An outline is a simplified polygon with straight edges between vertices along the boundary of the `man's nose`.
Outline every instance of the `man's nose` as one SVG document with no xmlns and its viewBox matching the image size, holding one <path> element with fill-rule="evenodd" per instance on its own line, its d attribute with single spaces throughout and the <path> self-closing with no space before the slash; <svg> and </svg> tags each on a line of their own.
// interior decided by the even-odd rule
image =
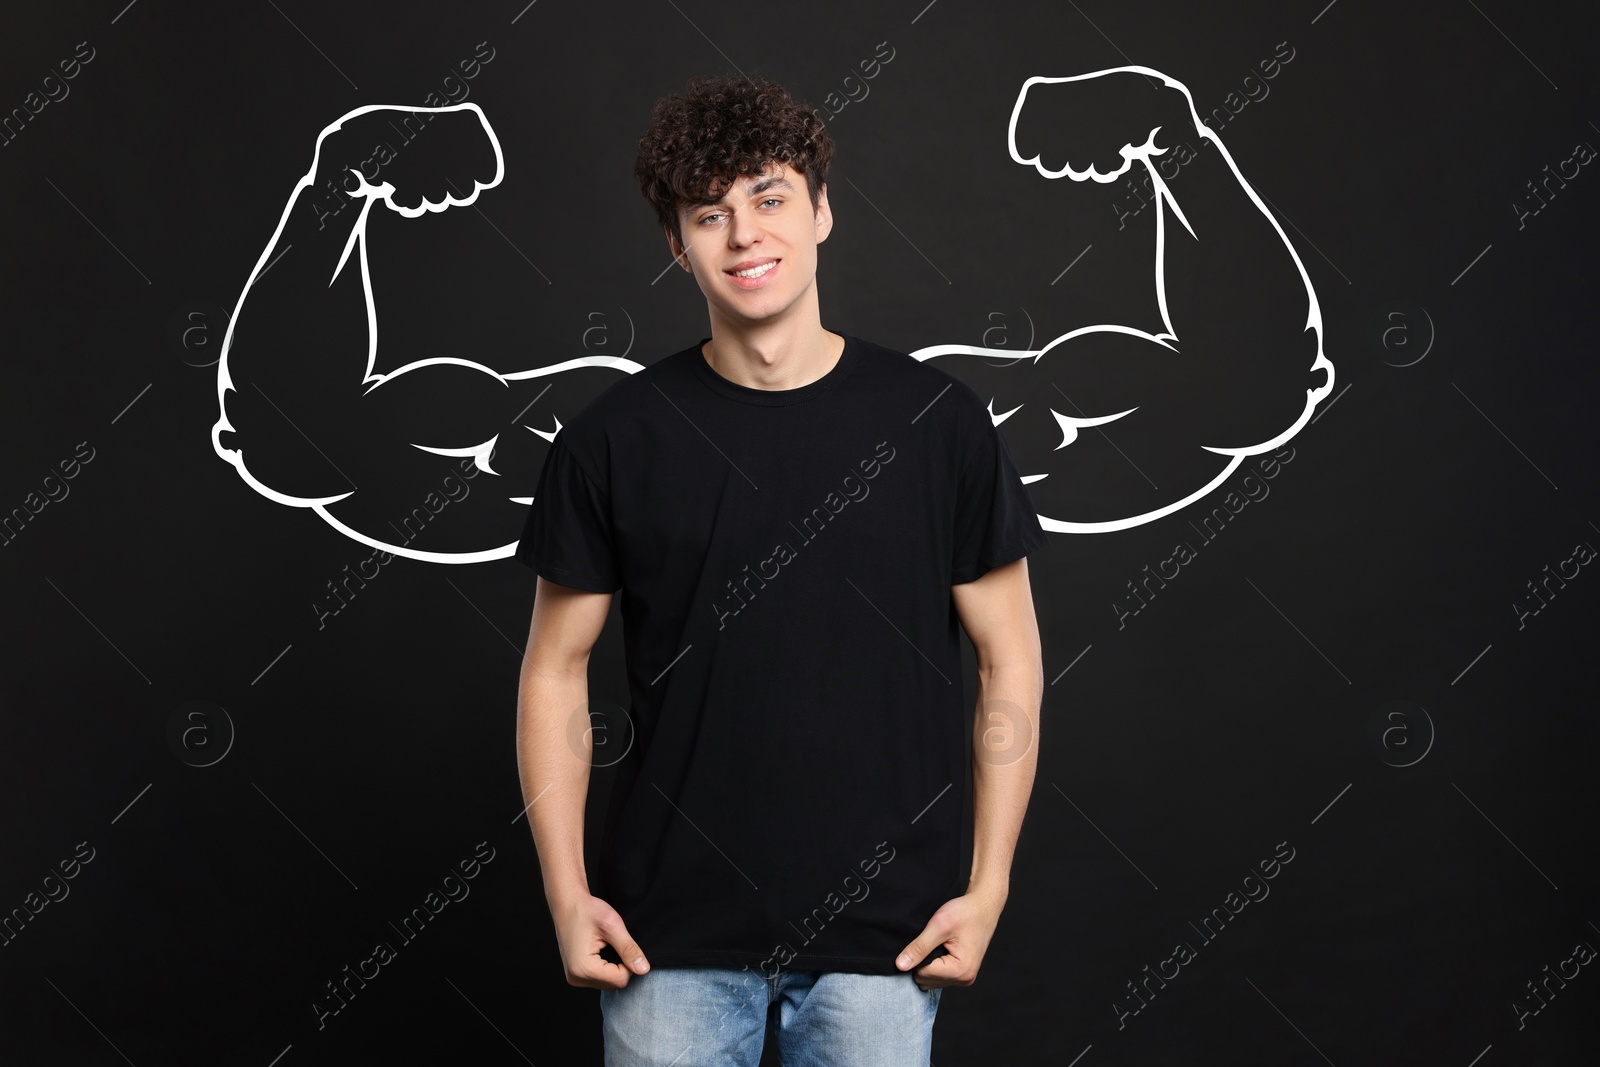
<svg viewBox="0 0 1600 1067">
<path fill-rule="evenodd" d="M 760 224 L 760 220 L 752 214 L 738 213 L 733 216 L 733 224 L 730 228 L 730 238 L 733 244 L 742 247 L 750 244 L 764 236 L 764 231 Z"/>
</svg>

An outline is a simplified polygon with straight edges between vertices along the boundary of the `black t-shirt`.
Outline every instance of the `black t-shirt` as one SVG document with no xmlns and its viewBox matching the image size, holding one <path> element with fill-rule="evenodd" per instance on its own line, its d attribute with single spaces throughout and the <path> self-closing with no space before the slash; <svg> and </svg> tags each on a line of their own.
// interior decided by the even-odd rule
<svg viewBox="0 0 1600 1067">
<path fill-rule="evenodd" d="M 961 867 L 963 795 L 973 708 L 964 706 L 958 624 L 950 588 L 1043 547 L 1048 539 L 985 400 L 960 379 L 910 356 L 847 335 L 843 354 L 828 374 L 798 389 L 760 390 L 729 381 L 709 366 L 697 344 L 614 383 L 559 430 L 547 453 L 517 557 L 551 582 L 592 591 L 620 591 L 633 740 L 617 771 L 591 892 L 614 906 L 654 967 L 695 966 L 896 974 L 895 958 L 943 902 L 966 891 Z"/>
</svg>

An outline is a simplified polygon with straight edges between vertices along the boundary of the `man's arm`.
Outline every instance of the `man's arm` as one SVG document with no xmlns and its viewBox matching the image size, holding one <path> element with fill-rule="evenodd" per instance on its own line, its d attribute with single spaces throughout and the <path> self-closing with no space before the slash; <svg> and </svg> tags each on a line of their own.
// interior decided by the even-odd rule
<svg viewBox="0 0 1600 1067">
<path fill-rule="evenodd" d="M 643 973 L 648 966 L 615 910 L 590 893 L 583 853 L 585 803 L 590 774 L 592 745 L 588 712 L 587 671 L 590 655 L 608 616 L 612 595 L 556 585 L 540 577 L 538 582 L 519 688 L 517 742 L 519 774 L 568 984 L 601 988 L 625 987 L 631 972 Z M 629 966 L 610 963 L 597 954 L 608 943 Z"/>
<path fill-rule="evenodd" d="M 976 581 L 951 587 L 957 612 L 977 654 L 978 692 L 974 723 L 974 850 L 968 893 L 981 892 L 1004 900 L 1008 893 L 1011 863 L 1035 776 L 1038 751 L 1038 724 L 1043 685 L 1042 651 L 1025 558 L 990 571 Z"/>
<path fill-rule="evenodd" d="M 989 571 L 975 581 L 951 587 L 956 610 L 977 654 L 979 684 L 974 729 L 974 861 L 966 894 L 947 902 L 931 917 L 922 933 L 904 950 L 897 963 L 902 971 L 913 967 L 940 944 L 949 952 L 914 972 L 920 988 L 972 985 L 1009 893 L 1010 868 L 1036 771 L 1039 712 L 1043 687 L 1042 651 L 1025 557 Z"/>
</svg>

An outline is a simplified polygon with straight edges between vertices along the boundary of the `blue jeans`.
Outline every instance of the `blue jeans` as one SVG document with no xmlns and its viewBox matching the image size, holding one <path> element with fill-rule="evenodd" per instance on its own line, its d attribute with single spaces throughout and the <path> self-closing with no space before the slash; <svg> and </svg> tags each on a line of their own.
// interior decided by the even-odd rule
<svg viewBox="0 0 1600 1067">
<path fill-rule="evenodd" d="M 837 972 L 785 971 L 770 979 L 755 971 L 729 968 L 667 967 L 632 976 L 625 988 L 600 990 L 607 1067 L 758 1067 L 766 1038 L 774 1038 L 784 1067 L 927 1067 L 930 1061 L 931 1032 L 942 989 L 921 990 L 910 972 L 886 976 Z"/>
</svg>

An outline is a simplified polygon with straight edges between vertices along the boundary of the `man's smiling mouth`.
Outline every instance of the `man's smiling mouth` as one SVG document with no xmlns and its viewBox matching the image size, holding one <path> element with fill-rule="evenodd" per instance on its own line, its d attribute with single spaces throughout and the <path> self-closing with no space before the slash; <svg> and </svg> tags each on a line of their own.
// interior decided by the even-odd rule
<svg viewBox="0 0 1600 1067">
<path fill-rule="evenodd" d="M 760 277 L 776 266 L 779 260 L 773 259 L 741 270 L 737 268 L 725 271 L 733 276 L 744 278 L 755 278 Z"/>
</svg>

